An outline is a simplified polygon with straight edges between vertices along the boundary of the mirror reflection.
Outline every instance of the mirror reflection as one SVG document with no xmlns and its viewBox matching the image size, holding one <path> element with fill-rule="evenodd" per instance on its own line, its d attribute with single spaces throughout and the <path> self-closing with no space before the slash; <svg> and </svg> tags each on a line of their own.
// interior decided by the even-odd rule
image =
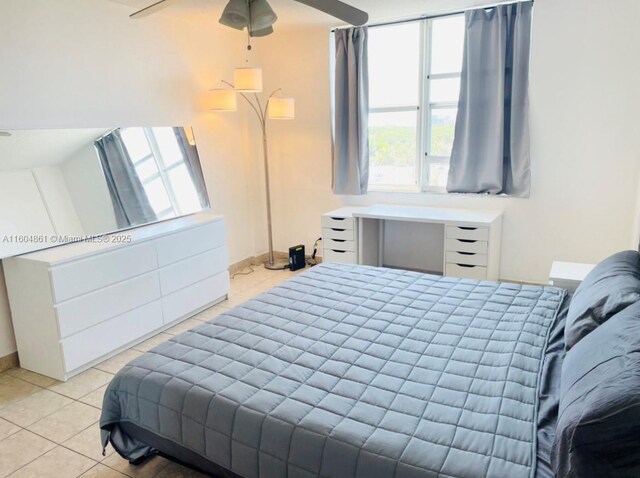
<svg viewBox="0 0 640 478">
<path fill-rule="evenodd" d="M 41 130 L 2 131 L 0 135 L 0 258 L 6 257 L 88 237 L 101 235 L 197 212 L 210 207 L 193 132 L 190 127 L 128 127 L 111 129 Z"/>
</svg>

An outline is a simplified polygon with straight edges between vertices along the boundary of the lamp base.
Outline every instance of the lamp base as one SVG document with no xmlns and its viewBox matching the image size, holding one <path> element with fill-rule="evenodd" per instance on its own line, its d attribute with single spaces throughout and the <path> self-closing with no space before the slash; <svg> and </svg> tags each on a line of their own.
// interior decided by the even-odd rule
<svg viewBox="0 0 640 478">
<path fill-rule="evenodd" d="M 272 263 L 268 262 L 267 261 L 264 265 L 265 269 L 272 270 L 284 270 L 288 268 L 289 267 L 289 263 L 285 261 L 277 261 L 277 260 Z"/>
</svg>

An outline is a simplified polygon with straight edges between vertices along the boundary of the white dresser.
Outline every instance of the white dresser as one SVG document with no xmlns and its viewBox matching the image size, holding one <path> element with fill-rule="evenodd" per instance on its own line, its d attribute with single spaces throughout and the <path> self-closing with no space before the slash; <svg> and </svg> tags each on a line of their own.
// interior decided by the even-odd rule
<svg viewBox="0 0 640 478">
<path fill-rule="evenodd" d="M 129 346 L 173 325 L 226 298 L 229 290 L 228 260 L 224 218 L 208 213 L 201 213 L 103 237 L 102 242 L 84 242 L 65 245 L 4 260 L 3 263 L 21 367 L 60 380 L 65 380 Z"/>
<path fill-rule="evenodd" d="M 488 211 L 389 205 L 374 205 L 366 207 L 342 208 L 322 215 L 323 246 L 324 252 L 323 261 L 385 266 L 395 266 L 387 262 L 388 256 L 402 257 L 405 264 L 412 264 L 420 256 L 433 255 L 427 262 L 435 264 L 430 272 L 462 278 L 499 280 L 502 227 L 502 213 L 498 211 Z M 409 237 L 402 251 L 388 249 L 395 244 L 389 244 L 386 226 L 389 222 L 408 224 L 421 224 L 429 227 L 429 242 L 417 235 Z"/>
</svg>

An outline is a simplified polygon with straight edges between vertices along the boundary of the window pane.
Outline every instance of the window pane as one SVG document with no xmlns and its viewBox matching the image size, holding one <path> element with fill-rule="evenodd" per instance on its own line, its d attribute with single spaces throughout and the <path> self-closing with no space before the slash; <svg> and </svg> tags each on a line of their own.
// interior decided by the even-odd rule
<svg viewBox="0 0 640 478">
<path fill-rule="evenodd" d="M 416 185 L 417 127 L 418 113 L 413 112 L 375 113 L 370 114 L 369 121 L 370 172 L 369 183 L 381 185 Z"/>
<path fill-rule="evenodd" d="M 448 79 L 430 80 L 430 97 L 431 103 L 446 102 L 459 102 L 460 82 L 460 78 L 452 78 Z"/>
<path fill-rule="evenodd" d="M 181 214 L 187 214 L 199 211 L 201 208 L 199 199 L 192 179 L 187 169 L 186 165 L 183 164 L 170 170 L 168 173 L 169 180 L 179 207 Z"/>
<path fill-rule="evenodd" d="M 433 162 L 427 163 L 428 185 L 429 187 L 440 188 L 446 188 L 448 177 L 449 167 L 449 163 Z"/>
<path fill-rule="evenodd" d="M 171 165 L 184 160 L 183 154 L 180 148 L 173 128 L 169 127 L 165 127 L 163 128 L 152 128 L 153 134 L 156 140 L 162 159 L 162 163 L 167 167 Z"/>
<path fill-rule="evenodd" d="M 418 105 L 419 97 L 420 57 L 420 22 L 411 22 L 404 24 L 370 28 L 369 33 L 369 45 L 368 50 L 369 60 L 370 106 L 374 107 Z"/>
<path fill-rule="evenodd" d="M 457 108 L 433 108 L 431 111 L 431 129 L 430 134 L 431 138 L 429 154 L 433 156 L 442 156 L 447 157 L 451 155 L 455 130 L 455 124 L 457 113 Z"/>
<path fill-rule="evenodd" d="M 465 33 L 464 22 L 464 15 L 458 15 L 433 20 L 432 27 L 431 73 L 436 74 L 460 72 L 462 67 L 463 50 Z"/>
<path fill-rule="evenodd" d="M 144 181 L 159 173 L 154 159 L 151 158 L 138 163 L 135 167 L 137 173 L 140 180 Z"/>
<path fill-rule="evenodd" d="M 129 155 L 132 161 L 136 162 L 145 157 L 149 156 L 151 152 L 147 139 L 142 128 L 127 128 L 120 131 Z"/>
<path fill-rule="evenodd" d="M 152 181 L 144 186 L 146 192 L 150 203 L 155 212 L 159 213 L 172 207 L 170 200 L 163 184 L 162 180 L 159 178 Z"/>
</svg>

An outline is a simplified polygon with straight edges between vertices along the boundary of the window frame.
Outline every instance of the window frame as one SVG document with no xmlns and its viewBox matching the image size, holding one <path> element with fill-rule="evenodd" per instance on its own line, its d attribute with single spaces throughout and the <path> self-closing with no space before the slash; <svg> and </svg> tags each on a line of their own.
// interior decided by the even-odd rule
<svg viewBox="0 0 640 478">
<path fill-rule="evenodd" d="M 140 182 L 146 191 L 146 186 L 153 181 L 160 179 L 168 196 L 171 206 L 163 210 L 156 213 L 159 219 L 166 219 L 182 215 L 183 213 L 177 200 L 173 186 L 167 174 L 172 170 L 186 164 L 186 159 L 183 155 L 183 159 L 168 166 L 164 163 L 162 154 L 152 127 L 144 127 L 143 131 L 150 149 L 151 153 L 144 157 L 134 162 L 133 165 L 136 170 L 139 165 L 148 160 L 152 160 L 156 166 L 157 172 Z"/>
<path fill-rule="evenodd" d="M 420 26 L 419 64 L 418 105 L 414 106 L 404 105 L 370 108 L 369 114 L 392 112 L 417 112 L 417 124 L 415 170 L 415 184 L 398 185 L 390 184 L 369 184 L 369 190 L 375 192 L 412 192 L 435 193 L 446 193 L 446 187 L 429 186 L 429 164 L 450 164 L 450 156 L 433 156 L 431 152 L 432 128 L 431 120 L 432 110 L 458 108 L 460 102 L 431 102 L 431 81 L 443 79 L 460 79 L 462 72 L 432 73 L 433 31 L 433 24 L 442 17 L 436 17 L 412 20 L 405 23 L 419 22 Z M 464 13 L 448 15 L 447 18 L 459 16 L 464 17 Z"/>
</svg>

